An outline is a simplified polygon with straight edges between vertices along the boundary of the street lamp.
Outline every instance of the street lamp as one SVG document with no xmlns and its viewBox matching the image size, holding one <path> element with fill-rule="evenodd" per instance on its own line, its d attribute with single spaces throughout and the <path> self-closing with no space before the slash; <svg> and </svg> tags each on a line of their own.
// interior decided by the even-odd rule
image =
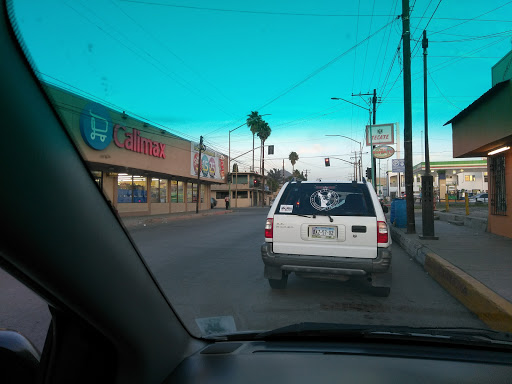
<svg viewBox="0 0 512 384">
<path fill-rule="evenodd" d="M 341 135 L 325 135 L 328 136 L 336 136 L 345 138 L 353 141 L 359 144 L 360 148 L 359 155 L 360 153 L 359 162 L 359 181 L 363 180 L 362 179 L 362 143 L 358 141 L 347 136 Z M 355 162 L 357 163 L 357 157 Z M 356 175 L 356 180 L 357 178 L 357 173 Z"/>
<path fill-rule="evenodd" d="M 348 103 L 363 109 L 370 112 L 370 117 L 372 112 L 371 110 L 372 109 L 367 106 L 365 107 L 342 98 L 335 97 L 331 97 L 331 100 L 340 100 Z M 371 153 L 371 157 L 372 171 L 373 169 L 373 147 L 371 144 L 371 149 L 372 149 Z M 362 177 L 362 165 L 360 165 L 360 169 L 359 171 L 361 179 Z M 371 125 L 370 127 L 370 138 L 372 138 Z M 361 143 L 359 143 L 360 145 L 360 155 L 362 151 L 361 147 Z M 356 140 L 349 138 L 350 139 L 354 141 L 356 141 Z M 361 156 L 359 160 L 362 160 Z M 347 136 L 342 136 L 345 137 Z"/>
</svg>

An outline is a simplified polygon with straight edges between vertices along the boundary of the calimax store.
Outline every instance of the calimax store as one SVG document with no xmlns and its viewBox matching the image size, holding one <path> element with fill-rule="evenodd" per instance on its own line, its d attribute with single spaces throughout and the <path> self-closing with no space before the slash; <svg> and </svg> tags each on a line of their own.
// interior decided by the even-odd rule
<svg viewBox="0 0 512 384">
<path fill-rule="evenodd" d="M 121 216 L 150 215 L 178 212 L 195 211 L 199 192 L 199 209 L 204 210 L 210 209 L 211 184 L 225 184 L 227 169 L 227 157 L 206 147 L 202 151 L 200 187 L 198 192 L 197 171 L 199 160 L 199 144 L 182 138 L 171 133 L 164 129 L 158 128 L 101 104 L 51 85 L 45 85 L 46 89 L 97 182 L 106 196 Z"/>
</svg>

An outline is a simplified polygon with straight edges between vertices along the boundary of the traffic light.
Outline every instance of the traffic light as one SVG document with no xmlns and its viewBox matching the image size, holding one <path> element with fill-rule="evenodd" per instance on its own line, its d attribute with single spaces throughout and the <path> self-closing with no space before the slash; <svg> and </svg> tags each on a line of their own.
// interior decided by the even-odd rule
<svg viewBox="0 0 512 384">
<path fill-rule="evenodd" d="M 232 174 L 230 173 L 228 173 L 227 178 L 227 182 L 230 183 L 232 182 Z"/>
<path fill-rule="evenodd" d="M 325 158 L 325 166 L 328 167 L 330 166 L 330 159 L 329 158 Z"/>
<path fill-rule="evenodd" d="M 269 145 L 268 148 L 268 153 L 269 155 L 273 155 L 274 153 L 274 145 Z"/>
<path fill-rule="evenodd" d="M 372 179 L 372 177 L 371 168 L 367 168 L 366 171 L 366 178 L 370 180 Z"/>
<path fill-rule="evenodd" d="M 256 179 L 255 178 L 253 184 L 254 182 L 254 187 L 258 187 L 259 185 L 259 181 Z"/>
</svg>

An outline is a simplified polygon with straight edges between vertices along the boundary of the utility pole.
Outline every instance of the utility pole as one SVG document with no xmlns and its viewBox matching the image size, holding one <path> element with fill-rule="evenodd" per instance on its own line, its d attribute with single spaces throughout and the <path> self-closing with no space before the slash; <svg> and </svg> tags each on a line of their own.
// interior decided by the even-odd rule
<svg viewBox="0 0 512 384">
<path fill-rule="evenodd" d="M 308 178 L 308 172 L 312 170 L 305 169 L 307 170 L 303 170 L 304 173 L 305 171 L 305 177 L 307 181 Z"/>
<path fill-rule="evenodd" d="M 373 155 L 373 151 L 374 147 L 373 142 L 372 126 L 376 124 L 376 106 L 378 101 L 377 96 L 376 89 L 374 89 L 372 93 L 366 93 L 352 94 L 352 96 L 372 96 L 371 100 L 372 108 L 369 112 L 373 114 L 373 121 L 370 126 L 370 130 L 369 134 L 371 139 L 370 141 L 372 165 L 372 180 L 374 187 L 375 191 L 377 191 L 376 180 L 376 160 Z"/>
<path fill-rule="evenodd" d="M 435 236 L 434 219 L 434 214 L 433 205 L 434 201 L 433 190 L 433 177 L 430 172 L 429 146 L 428 137 L 428 113 L 427 90 L 427 56 L 428 40 L 426 36 L 426 30 L 424 30 L 422 43 L 424 60 L 424 114 L 425 136 L 425 148 L 424 152 L 425 160 L 425 173 L 421 179 L 422 183 L 421 189 L 422 197 L 422 230 L 423 236 L 420 236 L 421 239 L 436 240 L 439 238 Z"/>
<path fill-rule="evenodd" d="M 200 176 L 202 168 L 201 160 L 203 145 L 203 136 L 200 136 L 199 150 L 198 167 L 197 187 L 196 206 L 196 215 L 199 211 L 200 191 Z"/>
<path fill-rule="evenodd" d="M 405 170 L 406 202 L 407 222 L 407 233 L 412 234 L 416 233 L 415 228 L 414 205 L 413 186 L 412 142 L 412 114 L 411 91 L 411 60 L 410 37 L 410 19 L 409 0 L 402 0 L 402 15 L 403 37 L 403 64 L 404 98 L 404 146 L 405 158 L 404 156 Z"/>
</svg>

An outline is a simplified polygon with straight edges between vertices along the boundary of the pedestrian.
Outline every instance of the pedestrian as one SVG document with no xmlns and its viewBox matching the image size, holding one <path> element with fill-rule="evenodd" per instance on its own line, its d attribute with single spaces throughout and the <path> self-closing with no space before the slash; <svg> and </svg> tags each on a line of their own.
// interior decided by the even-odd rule
<svg viewBox="0 0 512 384">
<path fill-rule="evenodd" d="M 230 209 L 229 208 L 229 196 L 226 196 L 225 199 L 226 210 Z"/>
</svg>

